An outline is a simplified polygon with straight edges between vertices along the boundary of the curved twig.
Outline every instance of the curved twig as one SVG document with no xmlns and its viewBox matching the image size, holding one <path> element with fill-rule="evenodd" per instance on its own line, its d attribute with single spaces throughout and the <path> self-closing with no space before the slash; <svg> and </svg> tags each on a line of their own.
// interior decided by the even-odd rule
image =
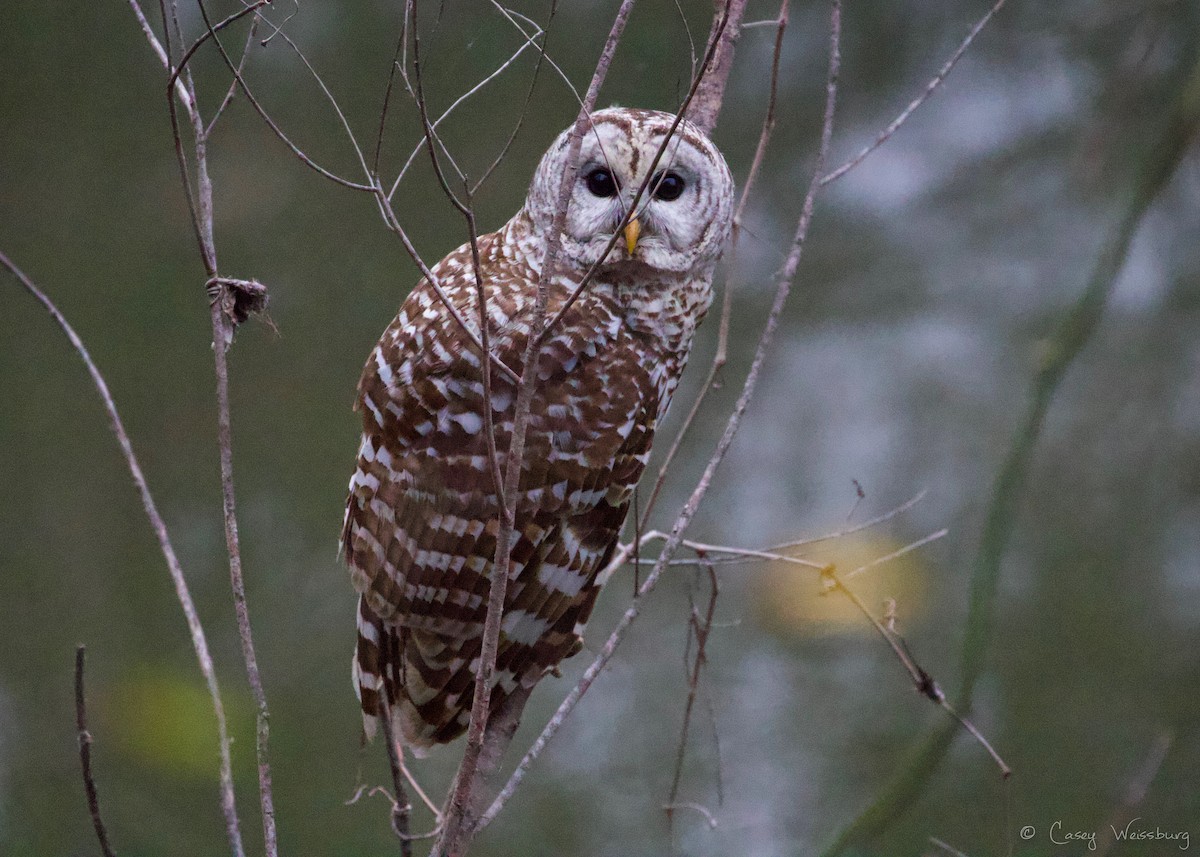
<svg viewBox="0 0 1200 857">
<path fill-rule="evenodd" d="M 79 336 L 55 305 L 4 253 L 0 251 L 0 262 L 48 312 L 67 338 L 81 359 L 103 404 L 112 429 L 142 502 L 143 508 L 157 539 L 187 624 L 198 663 L 208 689 L 217 724 L 220 771 L 221 802 L 230 844 L 235 857 L 244 857 L 233 784 L 228 727 L 217 678 L 204 630 L 165 524 L 159 512 L 107 384 Z"/>
</svg>

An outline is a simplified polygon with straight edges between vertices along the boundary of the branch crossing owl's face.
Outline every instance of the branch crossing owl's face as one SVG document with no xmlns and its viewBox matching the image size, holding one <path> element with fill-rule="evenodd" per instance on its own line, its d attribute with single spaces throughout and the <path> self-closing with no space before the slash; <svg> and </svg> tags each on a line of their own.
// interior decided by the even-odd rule
<svg viewBox="0 0 1200 857">
<path fill-rule="evenodd" d="M 593 113 L 591 124 L 581 143 L 579 168 L 573 187 L 563 235 L 564 257 L 583 269 L 595 264 L 624 222 L 636 192 L 649 175 L 651 179 L 631 220 L 604 261 L 605 266 L 644 266 L 663 273 L 710 275 L 730 232 L 733 206 L 733 180 L 722 155 L 701 130 L 686 119 L 678 124 L 657 164 L 653 163 L 674 122 L 675 116 L 657 111 L 611 108 Z M 534 176 L 526 206 L 535 230 L 548 237 L 553 223 L 562 174 L 566 170 L 570 130 L 563 132 L 544 156 Z"/>
</svg>

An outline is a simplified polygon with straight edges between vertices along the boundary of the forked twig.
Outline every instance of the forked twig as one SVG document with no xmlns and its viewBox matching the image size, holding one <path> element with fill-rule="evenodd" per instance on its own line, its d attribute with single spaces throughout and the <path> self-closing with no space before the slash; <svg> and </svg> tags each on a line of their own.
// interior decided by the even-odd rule
<svg viewBox="0 0 1200 857">
<path fill-rule="evenodd" d="M 214 112 L 205 129 L 205 136 L 210 138 L 217 123 L 233 100 L 238 89 L 238 84 L 235 77 L 231 82 L 226 94 Z M 257 36 L 259 23 L 263 20 L 261 14 L 255 14 L 248 29 L 246 41 L 243 47 L 242 53 L 237 66 L 239 75 L 244 74 L 246 64 L 250 55 L 250 50 Z"/>
<path fill-rule="evenodd" d="M 844 580 L 838 575 L 834 566 L 827 566 L 821 573 L 832 589 L 845 595 L 872 625 L 907 671 L 917 691 L 943 709 L 974 737 L 999 767 L 1002 777 L 1006 779 L 1011 776 L 1012 770 L 991 744 L 974 725 L 971 721 L 957 711 L 949 702 L 934 677 L 917 662 L 903 637 L 877 619 L 859 596 L 846 586 Z M 927 538 L 910 546 L 904 551 L 879 559 L 885 561 L 931 540 Z"/>
<path fill-rule="evenodd" d="M 1008 0 L 997 0 L 994 4 L 975 25 L 935 76 L 928 82 L 923 92 L 910 102 L 908 106 L 880 133 L 873 142 L 859 151 L 856 155 L 821 179 L 821 184 L 825 185 L 833 182 L 857 166 L 874 151 L 884 144 L 917 109 L 937 90 L 983 29 Z"/>
</svg>

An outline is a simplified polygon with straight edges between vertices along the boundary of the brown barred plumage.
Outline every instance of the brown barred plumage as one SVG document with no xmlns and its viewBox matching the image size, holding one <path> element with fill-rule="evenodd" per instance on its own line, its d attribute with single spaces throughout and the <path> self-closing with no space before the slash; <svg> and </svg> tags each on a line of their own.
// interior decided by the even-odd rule
<svg viewBox="0 0 1200 857">
<path fill-rule="evenodd" d="M 657 169 L 676 176 L 685 190 L 676 197 L 648 194 L 638 214 L 642 232 L 614 251 L 541 348 L 536 364 L 537 381 L 529 417 L 493 702 L 498 705 L 518 684 L 530 687 L 581 646 L 582 636 L 653 439 L 683 369 L 696 327 L 711 303 L 711 273 L 729 229 L 732 183 L 722 157 L 698 129 L 684 122 Z M 486 442 L 482 356 L 425 279 L 414 289 L 368 359 L 358 390 L 363 432 L 357 470 L 351 480 L 342 540 L 353 583 L 360 594 L 354 675 L 368 733 L 372 733 L 381 693 L 386 692 L 403 741 L 416 750 L 453 740 L 465 730 L 469 717 L 498 527 L 498 508 Z M 555 315 L 623 219 L 625 209 L 674 118 L 666 114 L 613 108 L 596 114 L 581 150 L 581 168 L 567 217 L 561 263 L 551 282 L 550 316 Z M 542 159 L 525 206 L 500 231 L 478 238 L 492 353 L 520 375 L 541 264 L 566 151 L 565 132 Z M 460 247 L 433 268 L 434 275 L 463 318 L 478 326 L 479 311 L 469 246 Z M 517 385 L 493 365 L 490 369 L 492 407 L 501 473 L 511 437 Z M 617 188 L 607 196 L 596 193 L 592 172 L 608 171 Z"/>
</svg>

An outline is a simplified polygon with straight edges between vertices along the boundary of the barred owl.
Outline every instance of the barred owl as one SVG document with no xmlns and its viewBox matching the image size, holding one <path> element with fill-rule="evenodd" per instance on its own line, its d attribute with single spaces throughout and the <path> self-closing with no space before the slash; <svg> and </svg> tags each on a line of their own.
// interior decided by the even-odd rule
<svg viewBox="0 0 1200 857">
<path fill-rule="evenodd" d="M 549 318 L 560 311 L 588 268 L 599 262 L 596 275 L 543 342 L 532 368 L 523 366 L 540 273 L 568 155 L 568 131 L 559 136 L 539 163 L 524 206 L 500 231 L 478 237 L 478 247 L 491 352 L 517 374 L 536 371 L 492 700 L 493 712 L 519 685 L 527 689 L 577 650 L 658 426 L 683 372 L 695 331 L 710 305 L 713 270 L 731 227 L 733 185 L 725 160 L 700 129 L 681 121 L 657 165 L 652 164 L 675 119 L 670 113 L 614 108 L 594 113 L 583 141 L 556 269 L 550 281 Z M 487 360 L 425 279 L 413 290 L 367 360 L 357 391 L 364 432 L 349 492 L 342 536 L 343 549 L 359 599 L 353 678 L 369 736 L 386 693 L 398 735 L 416 752 L 461 736 L 469 720 L 498 530 L 498 504 L 487 444 L 482 371 L 489 367 L 496 450 L 504 473 L 518 384 Z M 464 244 L 431 269 L 463 321 L 477 327 L 480 316 L 470 246 Z M 636 213 L 607 257 L 602 257 L 650 169 L 655 170 Z"/>
</svg>

